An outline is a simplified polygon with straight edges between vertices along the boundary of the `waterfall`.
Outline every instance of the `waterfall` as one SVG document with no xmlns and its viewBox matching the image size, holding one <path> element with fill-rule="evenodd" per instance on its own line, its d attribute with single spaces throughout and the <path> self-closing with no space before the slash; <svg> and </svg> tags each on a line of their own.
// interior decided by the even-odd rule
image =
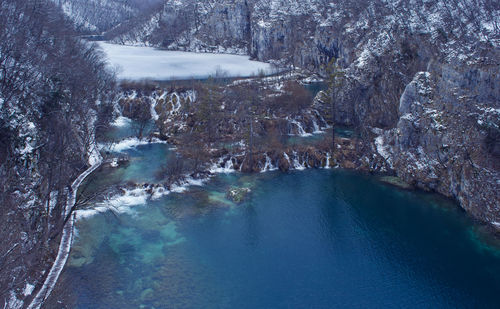
<svg viewBox="0 0 500 309">
<path fill-rule="evenodd" d="M 230 171 L 234 170 L 233 162 L 232 160 L 232 156 L 230 159 L 226 161 L 224 168 L 226 170 L 232 170 Z"/>
<path fill-rule="evenodd" d="M 152 117 L 153 120 L 156 121 L 159 119 L 159 115 L 157 113 L 155 109 L 158 104 L 159 101 L 163 99 L 164 100 L 166 99 L 167 93 L 167 92 L 162 93 L 159 97 L 157 92 L 156 92 L 151 104 L 151 108 L 150 110 Z M 162 109 L 165 107 L 161 107 Z"/>
<path fill-rule="evenodd" d="M 325 169 L 330 169 L 330 160 L 331 156 L 330 158 L 330 153 L 327 153 L 326 156 L 326 160 Z"/>
<path fill-rule="evenodd" d="M 151 106 L 150 109 L 151 116 L 153 121 L 157 121 L 159 118 L 159 116 L 156 111 L 155 108 L 157 104 L 157 100 L 152 100 Z"/>
<path fill-rule="evenodd" d="M 300 136 L 305 137 L 313 135 L 311 134 L 306 132 L 302 126 L 301 123 L 296 120 L 292 119 L 291 121 L 290 119 L 290 123 L 295 124 L 297 127 L 299 137 Z"/>
<path fill-rule="evenodd" d="M 304 170 L 305 168 L 304 166 L 300 164 L 299 159 L 299 158 L 296 151 L 293 151 L 293 165 L 294 169 L 300 170 Z"/>
<path fill-rule="evenodd" d="M 180 97 L 175 91 L 173 94 L 172 92 L 171 99 L 172 109 L 172 113 L 177 112 L 179 111 L 181 107 Z M 173 100 L 175 95 L 176 99 L 176 103 L 174 106 Z"/>
<path fill-rule="evenodd" d="M 324 131 L 322 131 L 317 122 L 315 118 L 312 118 L 313 125 L 314 127 L 314 132 L 312 133 L 317 134 L 324 133 Z"/>
<path fill-rule="evenodd" d="M 192 90 L 189 90 L 187 93 L 186 99 L 189 98 L 190 102 L 193 103 L 196 101 L 197 96 L 196 91 Z"/>
<path fill-rule="evenodd" d="M 284 157 L 287 161 L 290 167 L 291 161 L 290 163 L 290 159 L 287 153 L 285 151 L 283 154 Z"/>
<path fill-rule="evenodd" d="M 264 166 L 261 172 L 272 171 L 277 170 L 277 168 L 273 166 L 271 158 L 265 152 L 265 157 L 266 161 Z"/>
<path fill-rule="evenodd" d="M 314 110 L 314 111 L 321 122 L 326 126 L 322 127 L 322 129 L 327 129 L 331 127 L 330 124 L 329 126 L 323 116 L 321 116 L 321 114 L 316 110 Z"/>
<path fill-rule="evenodd" d="M 213 164 L 211 168 L 208 170 L 212 173 L 222 173 L 226 174 L 235 172 L 232 159 L 232 156 L 224 163 L 225 158 L 227 157 L 222 157 L 220 158 L 219 158 L 218 162 Z M 222 166 L 223 163 L 225 164 Z"/>
</svg>

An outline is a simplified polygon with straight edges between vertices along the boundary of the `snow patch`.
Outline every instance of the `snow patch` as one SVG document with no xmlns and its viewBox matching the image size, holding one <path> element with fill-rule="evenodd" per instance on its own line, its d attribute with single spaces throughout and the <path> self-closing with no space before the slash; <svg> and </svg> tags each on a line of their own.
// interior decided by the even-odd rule
<svg viewBox="0 0 500 309">
<path fill-rule="evenodd" d="M 375 143 L 377 151 L 387 162 L 392 168 L 392 160 L 390 154 L 390 146 L 385 144 L 384 137 L 381 135 L 375 138 Z"/>
<path fill-rule="evenodd" d="M 26 285 L 23 291 L 23 294 L 25 297 L 31 295 L 35 287 L 35 285 L 28 283 L 26 283 Z"/>
</svg>

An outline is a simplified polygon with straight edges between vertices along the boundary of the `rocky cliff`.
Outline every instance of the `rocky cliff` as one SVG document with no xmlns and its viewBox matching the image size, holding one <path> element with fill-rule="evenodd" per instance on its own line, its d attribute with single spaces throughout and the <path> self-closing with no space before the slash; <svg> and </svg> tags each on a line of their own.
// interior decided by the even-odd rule
<svg viewBox="0 0 500 309">
<path fill-rule="evenodd" d="M 400 116 L 396 128 L 386 132 L 378 138 L 378 147 L 394 165 L 394 168 L 402 179 L 419 187 L 436 191 L 459 200 L 463 208 L 481 220 L 492 223 L 500 228 L 500 105 L 499 101 L 500 91 L 498 85 L 500 75 L 498 63 L 492 63 L 482 58 L 474 59 L 468 66 L 456 65 L 430 64 L 427 71 L 417 73 L 412 81 L 407 86 L 400 100 L 399 111 Z"/>
</svg>

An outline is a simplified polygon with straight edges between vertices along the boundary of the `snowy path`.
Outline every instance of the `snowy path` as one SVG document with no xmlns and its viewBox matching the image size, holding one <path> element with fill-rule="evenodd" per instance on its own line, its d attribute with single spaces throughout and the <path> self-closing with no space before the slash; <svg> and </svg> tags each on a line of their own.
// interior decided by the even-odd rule
<svg viewBox="0 0 500 309">
<path fill-rule="evenodd" d="M 73 238 L 73 232 L 75 220 L 75 215 L 73 214 L 69 220 L 68 220 L 63 228 L 61 239 L 57 256 L 42 287 L 32 301 L 28 308 L 29 309 L 38 309 L 49 296 L 56 284 L 69 256 L 70 251 Z M 93 165 L 77 177 L 71 186 L 72 191 L 67 201 L 64 213 L 64 217 L 66 217 L 74 206 L 76 202 L 76 197 L 78 189 L 84 179 L 97 169 L 101 164 L 102 160 L 97 160 Z"/>
</svg>

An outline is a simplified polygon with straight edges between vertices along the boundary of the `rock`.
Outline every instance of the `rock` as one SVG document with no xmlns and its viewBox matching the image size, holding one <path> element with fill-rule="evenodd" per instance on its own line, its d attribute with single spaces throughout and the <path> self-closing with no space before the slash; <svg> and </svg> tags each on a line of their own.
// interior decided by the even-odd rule
<svg viewBox="0 0 500 309">
<path fill-rule="evenodd" d="M 412 189 L 413 187 L 409 184 L 400 179 L 400 178 L 392 176 L 384 176 L 379 178 L 380 181 L 403 189 Z"/>
<path fill-rule="evenodd" d="M 242 203 L 247 197 L 248 195 L 251 191 L 251 189 L 249 188 L 244 187 L 244 188 L 231 187 L 226 193 L 226 197 L 230 200 L 238 204 Z"/>
<path fill-rule="evenodd" d="M 283 154 L 280 154 L 278 161 L 278 168 L 282 171 L 284 172 L 289 170 L 290 168 L 290 163 L 285 157 Z"/>
<path fill-rule="evenodd" d="M 500 96 L 500 89 L 496 85 L 500 84 L 500 74 L 494 65 L 482 65 L 454 67 L 434 62 L 429 71 L 417 73 L 402 95 L 399 108 L 401 116 L 398 122 L 396 130 L 386 132 L 388 141 L 392 137 L 393 146 L 386 142 L 384 146 L 394 164 L 394 168 L 401 179 L 423 189 L 436 191 L 444 195 L 458 200 L 461 206 L 478 219 L 488 222 L 500 222 L 500 200 L 498 194 L 500 190 L 500 157 L 495 154 L 495 144 L 500 144 L 500 139 L 489 138 L 489 131 L 483 127 L 486 122 L 491 127 L 500 128 L 500 102 L 493 103 L 491 98 Z"/>
<path fill-rule="evenodd" d="M 140 295 L 140 299 L 143 301 L 148 302 L 152 301 L 156 298 L 154 298 L 154 293 L 153 289 L 150 288 L 146 288 L 148 289 L 143 290 Z"/>
</svg>

